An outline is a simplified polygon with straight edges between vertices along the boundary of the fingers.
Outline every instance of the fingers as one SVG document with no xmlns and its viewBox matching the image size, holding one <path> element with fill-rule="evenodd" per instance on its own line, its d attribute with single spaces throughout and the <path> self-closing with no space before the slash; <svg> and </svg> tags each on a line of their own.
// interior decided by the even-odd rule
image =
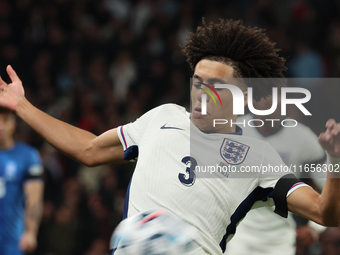
<svg viewBox="0 0 340 255">
<path fill-rule="evenodd" d="M 37 243 L 35 242 L 32 241 L 34 240 L 29 240 L 25 238 L 24 238 L 20 240 L 19 245 L 20 249 L 26 252 L 30 252 L 34 251 L 37 245 Z"/>
<path fill-rule="evenodd" d="M 334 125 L 332 130 L 331 131 L 331 135 L 336 136 L 339 134 L 340 130 L 340 123 L 336 123 L 338 124 Z"/>
<path fill-rule="evenodd" d="M 319 135 L 319 139 L 317 140 L 324 142 L 331 142 L 331 141 L 333 137 L 333 135 L 332 135 L 330 130 L 326 130 L 326 131 L 322 133 Z"/>
<path fill-rule="evenodd" d="M 8 65 L 6 69 L 8 74 L 10 78 L 13 83 L 16 82 L 20 82 L 20 80 L 13 68 L 12 69 L 11 65 Z"/>
<path fill-rule="evenodd" d="M 0 86 L 8 85 L 7 84 L 5 81 L 4 82 L 1 76 L 0 78 Z"/>
<path fill-rule="evenodd" d="M 327 129 L 325 132 L 321 133 L 318 139 L 319 142 L 323 149 L 327 151 L 331 156 L 336 157 L 340 157 L 340 123 L 336 123 L 335 119 L 331 119 L 327 121 L 326 125 Z"/>
<path fill-rule="evenodd" d="M 327 131 L 326 129 L 324 138 L 327 142 L 331 137 L 334 137 L 338 135 L 340 131 L 340 124 L 335 121 L 334 119 L 331 119 L 327 121 L 326 125 Z"/>
<path fill-rule="evenodd" d="M 329 119 L 326 123 L 325 127 L 326 125 L 326 128 L 330 128 L 334 126 L 336 123 L 337 122 L 333 119 Z"/>
<path fill-rule="evenodd" d="M 333 140 L 331 135 L 327 133 L 321 133 L 319 136 L 318 141 L 324 150 L 328 150 L 327 151 L 332 149 L 333 147 Z"/>
</svg>

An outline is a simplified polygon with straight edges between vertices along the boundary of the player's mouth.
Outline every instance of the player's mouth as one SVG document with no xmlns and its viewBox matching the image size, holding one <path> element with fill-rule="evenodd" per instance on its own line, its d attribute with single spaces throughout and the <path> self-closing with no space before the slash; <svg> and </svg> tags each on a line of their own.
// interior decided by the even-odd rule
<svg viewBox="0 0 340 255">
<path fill-rule="evenodd" d="M 201 107 L 195 107 L 193 110 L 193 115 L 197 117 L 201 117 L 205 115 L 202 115 L 202 114 L 201 110 L 202 111 Z"/>
</svg>

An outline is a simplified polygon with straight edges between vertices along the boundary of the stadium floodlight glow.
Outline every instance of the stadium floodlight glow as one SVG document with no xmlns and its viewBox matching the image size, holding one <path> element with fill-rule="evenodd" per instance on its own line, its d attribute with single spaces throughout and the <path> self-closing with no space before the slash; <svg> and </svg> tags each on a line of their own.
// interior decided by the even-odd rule
<svg viewBox="0 0 340 255">
<path fill-rule="evenodd" d="M 311 92 L 304 88 L 289 87 L 285 87 L 281 89 L 281 115 L 286 116 L 286 108 L 288 104 L 294 104 L 304 115 L 309 116 L 313 115 L 302 105 L 308 102 L 311 98 Z M 241 89 L 235 85 L 227 84 L 215 84 L 214 87 L 218 89 L 226 88 L 230 90 L 233 98 L 233 115 L 244 115 L 244 95 Z M 277 109 L 278 95 L 278 89 L 274 87 L 272 90 L 273 100 L 271 108 L 267 110 L 258 110 L 254 108 L 253 103 L 253 91 L 251 87 L 248 87 L 248 107 L 251 113 L 262 116 L 269 115 L 273 113 Z M 202 93 L 201 100 L 202 103 L 201 108 L 201 114 L 206 116 L 207 112 L 207 95 L 204 93 Z M 287 93 L 300 93 L 305 95 L 305 97 L 301 98 L 287 99 Z M 216 102 L 211 93 L 209 93 L 209 96 L 212 97 L 216 106 Z"/>
</svg>

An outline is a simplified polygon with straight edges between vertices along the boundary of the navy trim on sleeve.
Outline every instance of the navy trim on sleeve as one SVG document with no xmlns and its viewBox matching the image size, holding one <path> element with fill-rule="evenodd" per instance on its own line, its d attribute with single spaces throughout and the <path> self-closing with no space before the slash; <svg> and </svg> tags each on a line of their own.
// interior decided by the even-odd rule
<svg viewBox="0 0 340 255">
<path fill-rule="evenodd" d="M 130 189 L 132 180 L 132 177 L 130 181 L 131 182 L 129 182 L 125 198 L 124 205 L 123 216 L 123 220 L 127 218 L 128 214 L 129 198 Z"/>
<path fill-rule="evenodd" d="M 299 182 L 300 182 L 294 174 L 287 174 L 279 179 L 274 189 L 273 198 L 275 204 L 275 208 L 274 212 L 283 217 L 286 218 L 288 217 L 287 195 L 288 192 L 293 185 Z"/>
<path fill-rule="evenodd" d="M 133 160 L 137 158 L 138 156 L 138 152 L 139 154 L 138 146 L 136 145 L 134 145 L 129 147 L 124 151 L 124 155 L 123 159 L 126 160 Z"/>
</svg>

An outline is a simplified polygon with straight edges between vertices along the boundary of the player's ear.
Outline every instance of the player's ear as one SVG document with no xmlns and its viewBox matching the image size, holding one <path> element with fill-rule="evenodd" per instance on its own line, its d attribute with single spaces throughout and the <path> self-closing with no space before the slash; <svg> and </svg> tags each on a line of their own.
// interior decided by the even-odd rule
<svg viewBox="0 0 340 255">
<path fill-rule="evenodd" d="M 243 90 L 244 98 L 244 106 L 246 106 L 248 101 L 248 92 L 246 89 L 244 92 Z"/>
</svg>

